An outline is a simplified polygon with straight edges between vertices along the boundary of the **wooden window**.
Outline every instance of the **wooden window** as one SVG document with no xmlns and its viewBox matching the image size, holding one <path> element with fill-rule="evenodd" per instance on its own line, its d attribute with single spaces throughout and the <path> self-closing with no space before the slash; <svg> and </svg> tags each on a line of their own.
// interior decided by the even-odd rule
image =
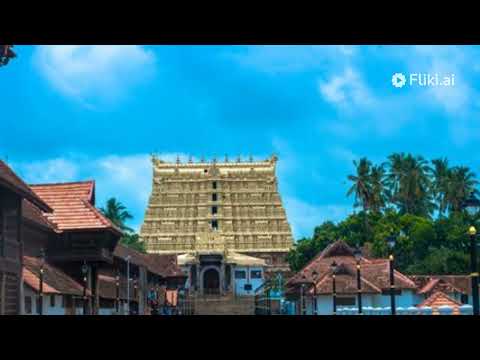
<svg viewBox="0 0 480 360">
<path fill-rule="evenodd" d="M 211 223 L 212 229 L 217 230 L 218 230 L 218 221 L 215 219 L 211 221 Z"/>
<path fill-rule="evenodd" d="M 468 304 L 468 295 L 466 294 L 461 294 L 461 303 L 464 304 Z"/>
<path fill-rule="evenodd" d="M 212 210 L 212 215 L 213 215 L 217 214 L 218 210 L 217 206 L 213 206 L 211 210 Z"/>
<path fill-rule="evenodd" d="M 218 198 L 217 193 L 213 193 L 212 196 L 212 201 L 215 202 L 216 202 Z"/>
<path fill-rule="evenodd" d="M 61 303 L 61 307 L 64 308 L 65 308 L 66 302 L 66 295 L 62 295 L 61 299 L 62 299 Z"/>
<path fill-rule="evenodd" d="M 55 295 L 51 295 L 50 298 L 50 307 L 55 307 Z"/>
<path fill-rule="evenodd" d="M 29 296 L 25 296 L 24 303 L 25 310 L 25 314 L 32 314 L 32 298 Z"/>
<path fill-rule="evenodd" d="M 217 189 L 217 182 L 215 181 L 212 182 L 212 187 L 213 189 Z"/>
</svg>

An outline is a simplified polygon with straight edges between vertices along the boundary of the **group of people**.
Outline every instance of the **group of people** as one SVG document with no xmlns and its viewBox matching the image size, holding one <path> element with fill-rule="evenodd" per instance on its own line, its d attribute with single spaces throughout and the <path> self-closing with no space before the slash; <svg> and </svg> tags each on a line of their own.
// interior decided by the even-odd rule
<svg viewBox="0 0 480 360">
<path fill-rule="evenodd" d="M 177 304 L 169 302 L 167 295 L 163 299 L 158 297 L 156 292 L 152 289 L 148 296 L 148 304 L 151 310 L 151 315 L 179 315 L 180 313 Z"/>
</svg>

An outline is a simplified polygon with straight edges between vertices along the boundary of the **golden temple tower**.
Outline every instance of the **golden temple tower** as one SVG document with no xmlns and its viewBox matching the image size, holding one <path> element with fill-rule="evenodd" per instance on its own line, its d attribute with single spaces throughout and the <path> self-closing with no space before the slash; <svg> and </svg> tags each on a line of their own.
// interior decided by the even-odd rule
<svg viewBox="0 0 480 360">
<path fill-rule="evenodd" d="M 191 158 L 183 164 L 178 157 L 175 163 L 167 163 L 152 155 L 153 171 L 152 191 L 139 237 L 145 242 L 148 253 L 172 254 L 184 254 L 195 253 L 200 249 L 219 252 L 230 251 L 264 259 L 271 271 L 284 271 L 288 270 L 285 258 L 293 243 L 291 229 L 278 191 L 276 173 L 277 156 L 261 161 L 254 161 L 250 158 L 247 162 L 242 162 L 239 158 L 232 162 L 226 157 L 224 162 L 210 161 L 193 162 Z"/>
</svg>

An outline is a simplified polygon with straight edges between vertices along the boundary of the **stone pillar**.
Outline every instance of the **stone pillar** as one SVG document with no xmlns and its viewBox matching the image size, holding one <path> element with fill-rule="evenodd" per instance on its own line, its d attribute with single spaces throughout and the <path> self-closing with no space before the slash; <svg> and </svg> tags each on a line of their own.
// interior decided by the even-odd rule
<svg viewBox="0 0 480 360">
<path fill-rule="evenodd" d="M 139 277 L 137 287 L 138 285 L 138 301 L 139 309 L 138 313 L 141 315 L 145 315 L 146 307 L 146 300 L 148 291 L 147 270 L 147 269 L 142 266 L 143 267 L 139 267 Z"/>
<path fill-rule="evenodd" d="M 220 295 L 224 295 L 225 293 L 225 265 L 223 261 L 222 262 L 220 268 L 220 278 L 219 276 L 220 284 Z"/>
<path fill-rule="evenodd" d="M 203 294 L 203 287 L 201 286 L 200 271 L 200 263 L 196 264 L 196 291 L 201 291 Z"/>
<path fill-rule="evenodd" d="M 230 271 L 230 285 L 232 293 L 233 293 L 235 297 L 236 295 L 235 277 L 234 275 L 235 271 L 235 267 L 234 265 L 230 265 L 231 270 Z"/>
</svg>

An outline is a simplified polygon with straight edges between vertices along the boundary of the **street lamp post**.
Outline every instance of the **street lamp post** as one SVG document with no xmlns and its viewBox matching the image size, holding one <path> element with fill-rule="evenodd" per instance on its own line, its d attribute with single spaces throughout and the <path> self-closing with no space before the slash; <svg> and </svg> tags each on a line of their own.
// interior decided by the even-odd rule
<svg viewBox="0 0 480 360">
<path fill-rule="evenodd" d="M 129 254 L 126 258 L 127 266 L 127 315 L 130 315 L 130 260 L 131 258 Z"/>
<path fill-rule="evenodd" d="M 391 315 L 396 315 L 395 293 L 394 272 L 394 260 L 393 249 L 395 245 L 396 241 L 396 236 L 392 235 L 387 238 L 387 243 L 390 250 L 389 261 L 389 266 L 390 284 L 390 288 L 391 310 Z"/>
<path fill-rule="evenodd" d="M 40 267 L 40 276 L 39 295 L 39 314 L 43 316 L 43 291 L 44 275 L 45 255 L 45 250 L 42 248 L 40 251 L 41 262 Z"/>
<path fill-rule="evenodd" d="M 85 260 L 84 262 L 81 269 L 82 270 L 83 280 L 83 315 L 87 315 L 87 306 L 88 308 L 87 301 L 87 283 L 88 279 L 87 276 L 88 268 Z"/>
<path fill-rule="evenodd" d="M 470 237 L 471 280 L 472 293 L 473 307 L 473 315 L 480 315 L 479 296 L 479 287 L 478 276 L 479 278 L 477 259 L 477 254 L 476 237 L 477 231 L 474 225 L 474 219 L 478 214 L 480 207 L 480 201 L 475 196 L 473 192 L 472 192 L 467 200 L 463 204 L 463 208 L 466 210 L 470 217 L 471 225 L 469 228 L 468 233 Z"/>
<path fill-rule="evenodd" d="M 302 315 L 306 315 L 305 302 L 305 285 L 303 282 L 301 285 L 301 313 Z"/>
<path fill-rule="evenodd" d="M 358 309 L 358 313 L 361 315 L 363 313 L 362 304 L 362 299 L 361 278 L 361 257 L 362 255 L 361 250 L 359 246 L 357 246 L 354 252 L 354 255 L 356 259 L 357 279 L 357 295 Z"/>
<path fill-rule="evenodd" d="M 313 314 L 316 315 L 318 315 L 317 297 L 316 282 L 318 274 L 316 270 L 315 269 L 312 273 L 312 277 L 313 281 L 312 283 L 313 287 L 313 302 L 314 310 Z"/>
<path fill-rule="evenodd" d="M 316 283 L 316 279 L 318 274 L 315 269 L 312 273 L 312 277 L 313 281 L 307 281 L 307 279 L 305 273 L 302 277 L 302 290 L 303 296 L 301 297 L 305 297 L 304 290 L 305 286 L 308 285 L 313 287 L 313 297 L 312 301 L 313 309 L 313 314 L 317 316 L 317 300 Z"/>
<path fill-rule="evenodd" d="M 118 269 L 117 268 L 116 281 L 116 304 L 115 309 L 117 314 L 119 314 L 120 308 L 119 310 L 120 298 L 120 278 Z"/>
<path fill-rule="evenodd" d="M 332 287 L 333 307 L 333 315 L 336 315 L 337 309 L 337 302 L 336 295 L 337 297 L 336 290 L 336 279 L 337 265 L 335 261 L 333 261 L 331 265 L 332 273 Z"/>
</svg>

